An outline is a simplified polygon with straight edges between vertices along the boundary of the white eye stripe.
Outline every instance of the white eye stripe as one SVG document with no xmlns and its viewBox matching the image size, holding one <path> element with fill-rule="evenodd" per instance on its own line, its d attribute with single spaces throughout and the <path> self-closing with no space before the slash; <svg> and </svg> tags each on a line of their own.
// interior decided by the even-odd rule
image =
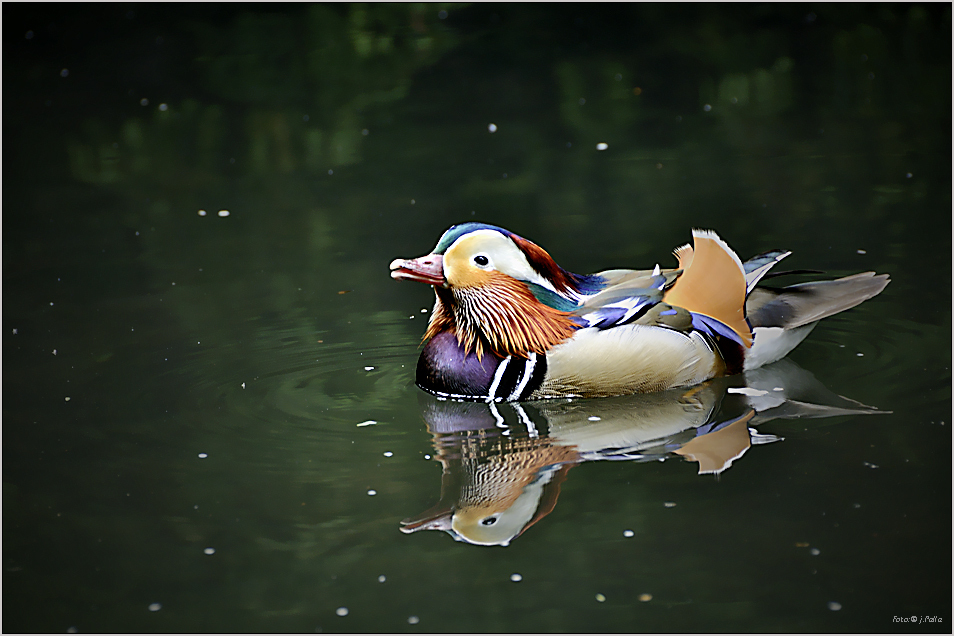
<svg viewBox="0 0 954 636">
<path fill-rule="evenodd" d="M 463 235 L 456 240 L 445 252 L 445 275 L 447 271 L 447 264 L 452 254 L 462 249 L 469 263 L 480 269 L 487 270 L 492 269 L 522 281 L 534 283 L 560 296 L 576 302 L 583 296 L 571 290 L 559 292 L 549 280 L 534 269 L 529 263 L 526 256 L 511 239 L 497 231 L 488 229 L 478 229 Z M 488 265 L 482 266 L 474 261 L 479 255 L 488 258 Z"/>
</svg>

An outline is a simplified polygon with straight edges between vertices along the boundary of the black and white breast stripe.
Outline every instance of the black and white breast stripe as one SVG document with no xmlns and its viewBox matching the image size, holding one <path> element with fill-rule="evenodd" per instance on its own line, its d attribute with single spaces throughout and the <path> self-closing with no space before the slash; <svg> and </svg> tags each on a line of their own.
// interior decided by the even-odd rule
<svg viewBox="0 0 954 636">
<path fill-rule="evenodd" d="M 500 363 L 495 372 L 492 382 L 484 399 L 489 402 L 496 401 L 515 401 L 524 399 L 540 386 L 546 373 L 546 357 L 530 352 L 527 358 L 509 356 Z"/>
<path fill-rule="evenodd" d="M 527 358 L 508 356 L 502 360 L 495 371 L 492 381 L 485 395 L 469 395 L 444 392 L 425 387 L 421 387 L 441 398 L 484 401 L 489 403 L 496 402 L 524 400 L 541 385 L 546 375 L 547 365 L 545 355 L 541 356 L 531 352 Z"/>
</svg>

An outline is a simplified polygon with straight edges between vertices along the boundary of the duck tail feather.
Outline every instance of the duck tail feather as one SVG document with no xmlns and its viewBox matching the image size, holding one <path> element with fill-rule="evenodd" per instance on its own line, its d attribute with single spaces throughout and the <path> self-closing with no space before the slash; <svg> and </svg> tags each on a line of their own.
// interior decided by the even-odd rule
<svg viewBox="0 0 954 636">
<path fill-rule="evenodd" d="M 810 282 L 789 286 L 777 291 L 756 289 L 759 294 L 748 308 L 748 317 L 753 327 L 781 327 L 788 330 L 812 323 L 854 307 L 879 294 L 890 281 L 888 274 L 877 275 L 873 272 L 865 272 L 834 280 Z"/>
</svg>

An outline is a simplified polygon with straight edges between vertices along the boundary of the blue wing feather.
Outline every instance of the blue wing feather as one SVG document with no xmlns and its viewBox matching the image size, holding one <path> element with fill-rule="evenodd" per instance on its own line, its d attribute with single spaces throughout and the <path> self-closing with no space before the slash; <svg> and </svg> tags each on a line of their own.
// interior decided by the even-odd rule
<svg viewBox="0 0 954 636">
<path fill-rule="evenodd" d="M 780 261 L 792 253 L 784 250 L 774 250 L 756 256 L 750 259 L 743 264 L 746 282 L 746 294 L 750 293 L 762 277 L 775 265 Z"/>
<path fill-rule="evenodd" d="M 630 323 L 640 318 L 644 313 L 657 304 L 662 301 L 663 289 L 667 280 L 665 276 L 657 275 L 650 278 L 650 287 L 634 289 L 623 290 L 606 298 L 600 305 L 593 307 L 582 306 L 578 311 L 587 326 L 598 328 L 602 330 Z"/>
</svg>

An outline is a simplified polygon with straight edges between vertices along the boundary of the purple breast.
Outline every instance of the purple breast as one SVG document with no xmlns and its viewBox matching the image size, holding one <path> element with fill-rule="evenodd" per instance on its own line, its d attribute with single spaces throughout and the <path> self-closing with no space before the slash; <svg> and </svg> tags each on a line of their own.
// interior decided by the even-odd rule
<svg viewBox="0 0 954 636">
<path fill-rule="evenodd" d="M 475 352 L 465 353 L 457 340 L 456 335 L 448 331 L 434 336 L 425 346 L 419 359 L 416 372 L 416 384 L 421 388 L 432 393 L 449 397 L 480 397 L 487 396 L 496 370 L 502 359 L 492 352 L 485 352 L 480 361 Z"/>
</svg>

